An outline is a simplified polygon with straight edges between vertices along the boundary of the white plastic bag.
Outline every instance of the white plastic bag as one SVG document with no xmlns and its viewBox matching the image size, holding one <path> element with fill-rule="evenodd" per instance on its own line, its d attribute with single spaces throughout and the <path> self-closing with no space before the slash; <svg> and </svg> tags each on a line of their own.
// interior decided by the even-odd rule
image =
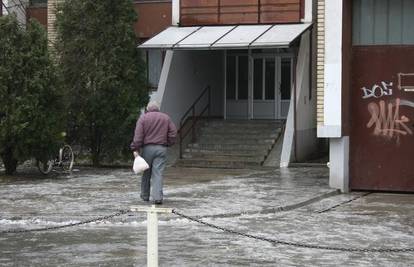
<svg viewBox="0 0 414 267">
<path fill-rule="evenodd" d="M 135 174 L 139 174 L 139 173 L 143 172 L 149 168 L 149 166 L 147 162 L 140 156 L 138 155 L 137 157 L 136 155 L 133 166 L 133 170 Z"/>
</svg>

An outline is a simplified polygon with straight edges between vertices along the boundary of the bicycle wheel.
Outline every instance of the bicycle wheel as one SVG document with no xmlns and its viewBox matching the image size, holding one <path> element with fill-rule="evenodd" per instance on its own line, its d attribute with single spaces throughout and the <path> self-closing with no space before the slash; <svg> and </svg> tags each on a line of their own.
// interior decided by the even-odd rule
<svg viewBox="0 0 414 267">
<path fill-rule="evenodd" d="M 73 167 L 74 161 L 74 156 L 72 148 L 68 145 L 66 145 L 62 148 L 61 153 L 61 165 L 63 170 L 66 171 L 71 171 Z"/>
<path fill-rule="evenodd" d="M 37 166 L 39 170 L 42 174 L 46 175 L 50 173 L 53 167 L 54 161 L 52 160 L 47 160 L 46 162 L 38 160 L 37 161 Z"/>
</svg>

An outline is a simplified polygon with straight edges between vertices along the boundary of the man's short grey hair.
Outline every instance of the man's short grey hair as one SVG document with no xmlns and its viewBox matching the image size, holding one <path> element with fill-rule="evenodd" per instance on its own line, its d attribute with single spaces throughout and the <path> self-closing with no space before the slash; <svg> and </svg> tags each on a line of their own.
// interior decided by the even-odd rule
<svg viewBox="0 0 414 267">
<path fill-rule="evenodd" d="M 160 104 L 156 101 L 150 101 L 147 105 L 147 110 L 152 110 L 152 111 L 156 110 L 159 111 L 160 109 Z"/>
</svg>

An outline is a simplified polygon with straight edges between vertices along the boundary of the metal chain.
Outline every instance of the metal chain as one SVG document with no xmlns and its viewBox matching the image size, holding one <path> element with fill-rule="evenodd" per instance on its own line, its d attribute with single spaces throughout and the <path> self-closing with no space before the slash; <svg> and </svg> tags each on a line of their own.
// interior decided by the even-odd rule
<svg viewBox="0 0 414 267">
<path fill-rule="evenodd" d="M 205 222 L 201 220 L 181 213 L 173 209 L 172 213 L 178 216 L 204 225 L 218 230 L 232 234 L 238 235 L 253 239 L 264 241 L 271 243 L 276 244 L 291 246 L 303 248 L 319 249 L 324 250 L 338 251 L 353 252 L 363 252 L 367 253 L 371 252 L 377 253 L 394 252 L 414 252 L 414 248 L 363 248 L 341 247 L 315 245 L 297 242 L 291 242 L 253 235 L 236 231 L 231 229 L 226 228 L 209 223 Z"/>
<path fill-rule="evenodd" d="M 366 193 L 351 199 L 340 203 L 323 210 L 317 211 L 317 213 L 323 213 L 334 209 L 340 206 L 347 204 L 356 200 L 362 198 L 371 194 L 374 194 L 371 192 L 367 192 L 369 193 Z"/>
<path fill-rule="evenodd" d="M 104 220 L 120 216 L 131 212 L 131 210 L 121 210 L 113 214 L 95 218 L 84 221 L 57 226 L 46 227 L 44 228 L 27 229 L 23 229 L 19 230 L 13 229 L 5 231 L 0 232 L 0 234 L 20 233 L 35 232 L 54 230 L 64 228 L 77 226 L 90 223 Z"/>
</svg>

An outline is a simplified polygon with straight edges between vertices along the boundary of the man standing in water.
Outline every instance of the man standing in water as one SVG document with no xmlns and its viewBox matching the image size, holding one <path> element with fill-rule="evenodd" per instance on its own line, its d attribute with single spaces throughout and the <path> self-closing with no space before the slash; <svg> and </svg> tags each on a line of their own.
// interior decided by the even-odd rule
<svg viewBox="0 0 414 267">
<path fill-rule="evenodd" d="M 160 112 L 160 107 L 158 103 L 152 100 L 147 106 L 147 112 L 140 117 L 137 122 L 133 141 L 130 146 L 135 158 L 140 153 L 150 167 L 150 168 L 145 171 L 141 179 L 141 199 L 148 202 L 150 198 L 150 189 L 152 183 L 152 188 L 151 193 L 154 204 L 162 204 L 163 198 L 163 172 L 166 164 L 167 156 L 167 146 L 174 145 L 177 134 L 177 129 L 167 114 Z"/>
</svg>

